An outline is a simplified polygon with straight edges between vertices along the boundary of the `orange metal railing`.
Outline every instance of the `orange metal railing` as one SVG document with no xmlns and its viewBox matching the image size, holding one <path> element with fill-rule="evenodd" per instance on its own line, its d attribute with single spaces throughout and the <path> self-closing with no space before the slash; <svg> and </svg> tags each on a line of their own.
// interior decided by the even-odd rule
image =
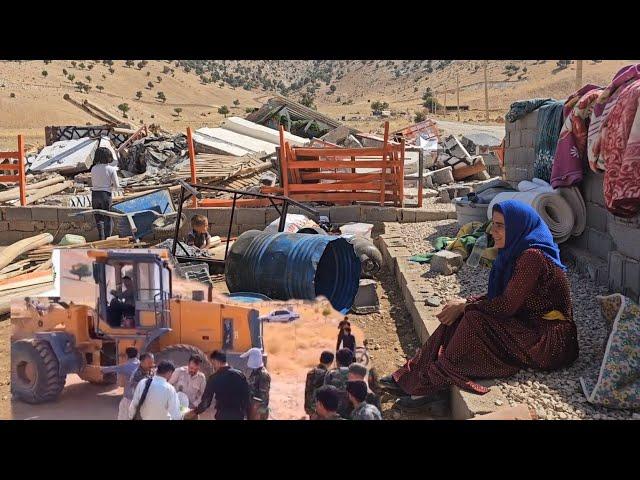
<svg viewBox="0 0 640 480">
<path fill-rule="evenodd" d="M 19 184 L 20 204 L 22 206 L 26 206 L 26 188 L 25 167 L 24 144 L 24 140 L 22 135 L 18 135 L 18 147 L 17 151 L 0 151 L 0 172 L 14 172 L 11 174 L 0 175 L 0 182 L 6 183 L 15 182 Z M 9 162 L 4 161 L 9 160 Z"/>
</svg>

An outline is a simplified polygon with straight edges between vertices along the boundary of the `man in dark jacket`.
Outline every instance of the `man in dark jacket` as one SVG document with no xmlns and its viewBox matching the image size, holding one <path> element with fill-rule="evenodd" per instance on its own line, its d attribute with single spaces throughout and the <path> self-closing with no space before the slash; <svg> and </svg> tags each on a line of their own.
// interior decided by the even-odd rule
<svg viewBox="0 0 640 480">
<path fill-rule="evenodd" d="M 216 350 L 211 353 L 210 357 L 215 373 L 209 377 L 200 404 L 196 408 L 185 414 L 184 419 L 194 419 L 209 408 L 215 395 L 215 420 L 245 420 L 249 412 L 250 403 L 249 387 L 246 377 L 241 371 L 234 369 L 229 366 L 224 352 Z"/>
</svg>

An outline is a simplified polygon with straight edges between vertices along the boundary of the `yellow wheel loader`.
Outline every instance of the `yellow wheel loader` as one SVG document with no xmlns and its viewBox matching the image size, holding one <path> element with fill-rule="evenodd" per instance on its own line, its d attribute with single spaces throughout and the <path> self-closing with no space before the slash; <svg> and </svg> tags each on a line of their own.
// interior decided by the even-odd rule
<svg viewBox="0 0 640 480">
<path fill-rule="evenodd" d="M 29 322 L 18 338 L 12 339 L 11 389 L 14 396 L 22 401 L 35 404 L 55 400 L 63 390 L 67 374 L 75 373 L 84 380 L 94 383 L 113 383 L 113 374 L 103 375 L 100 367 L 126 362 L 126 347 L 136 347 L 140 353 L 153 352 L 156 362 L 170 359 L 177 367 L 186 365 L 191 355 L 198 354 L 203 358 L 202 371 L 208 376 L 213 372 L 208 356 L 214 350 L 224 350 L 232 367 L 246 369 L 245 361 L 239 355 L 253 346 L 264 350 L 262 326 L 258 310 L 244 306 L 206 301 L 202 292 L 193 292 L 193 298 L 182 298 L 172 295 L 172 274 L 166 254 L 129 251 L 89 250 L 88 255 L 93 261 L 93 278 L 99 290 L 95 307 L 59 301 L 46 311 L 35 313 L 40 316 L 36 322 Z M 123 283 L 128 284 L 131 290 L 123 289 Z M 127 297 L 128 303 L 122 303 L 122 297 Z"/>
</svg>

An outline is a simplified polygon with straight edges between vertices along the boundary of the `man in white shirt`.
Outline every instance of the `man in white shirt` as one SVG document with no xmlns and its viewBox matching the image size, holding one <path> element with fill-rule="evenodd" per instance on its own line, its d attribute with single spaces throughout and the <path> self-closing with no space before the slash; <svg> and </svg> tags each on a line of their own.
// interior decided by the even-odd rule
<svg viewBox="0 0 640 480">
<path fill-rule="evenodd" d="M 175 387 L 176 391 L 185 393 L 189 401 L 189 408 L 192 409 L 198 406 L 200 402 L 206 386 L 206 378 L 204 374 L 200 369 L 202 362 L 201 356 L 196 354 L 191 356 L 187 366 L 177 368 L 168 382 Z"/>
<path fill-rule="evenodd" d="M 133 420 L 139 407 L 139 414 L 142 420 L 179 420 L 183 418 L 180 409 L 180 403 L 175 388 L 168 382 L 175 370 L 174 366 L 171 362 L 165 361 L 161 361 L 158 365 L 156 371 L 156 375 L 149 379 L 145 379 L 139 382 L 135 390 L 133 398 L 129 407 L 129 418 Z M 143 394 L 147 390 L 146 396 Z"/>
<path fill-rule="evenodd" d="M 109 149 L 105 147 L 98 147 L 94 155 L 94 162 L 91 169 L 92 195 L 92 208 L 110 211 L 112 203 L 112 191 L 119 189 L 119 183 L 117 175 L 117 167 L 109 165 L 114 161 L 113 155 Z M 99 214 L 94 214 L 100 235 L 102 240 L 112 235 L 112 226 L 111 217 Z"/>
</svg>

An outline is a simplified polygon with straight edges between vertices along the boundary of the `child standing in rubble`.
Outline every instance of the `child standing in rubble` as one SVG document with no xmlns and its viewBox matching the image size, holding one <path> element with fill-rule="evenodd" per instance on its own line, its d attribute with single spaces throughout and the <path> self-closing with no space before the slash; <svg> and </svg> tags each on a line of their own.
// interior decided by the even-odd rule
<svg viewBox="0 0 640 480">
<path fill-rule="evenodd" d="M 91 169 L 92 195 L 92 208 L 95 209 L 109 211 L 112 205 L 112 199 L 113 191 L 120 189 L 117 174 L 117 167 L 110 165 L 114 160 L 113 155 L 109 149 L 104 147 L 98 147 L 95 152 L 93 165 Z M 96 213 L 94 215 L 99 234 L 101 240 L 108 238 L 112 235 L 112 222 L 109 216 Z"/>
<path fill-rule="evenodd" d="M 193 246 L 200 249 L 208 248 L 210 242 L 211 236 L 208 231 L 208 219 L 204 216 L 199 214 L 192 216 L 191 221 L 192 230 L 187 235 L 186 242 L 189 246 Z"/>
</svg>

